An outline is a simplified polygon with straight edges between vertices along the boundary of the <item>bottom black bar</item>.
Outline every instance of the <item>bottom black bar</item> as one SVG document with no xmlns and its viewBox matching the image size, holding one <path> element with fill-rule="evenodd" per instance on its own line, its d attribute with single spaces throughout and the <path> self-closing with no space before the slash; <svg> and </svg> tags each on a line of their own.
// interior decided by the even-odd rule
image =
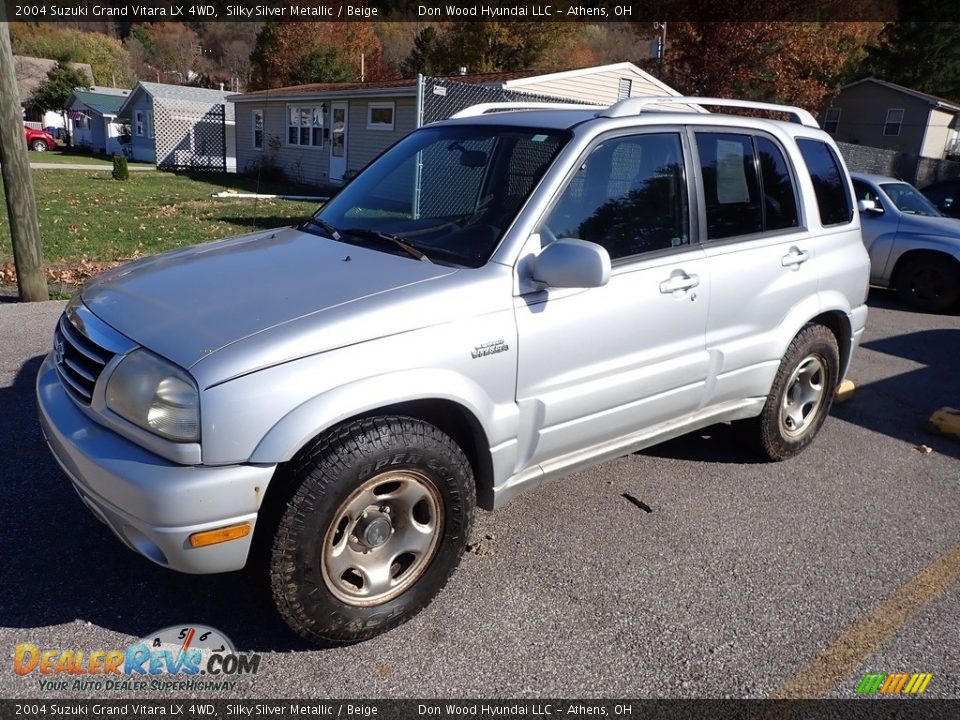
<svg viewBox="0 0 960 720">
<path fill-rule="evenodd" d="M 853 700 L 788 701 L 758 700 L 402 700 L 221 700 L 188 699 L 172 700 L 0 700 L 0 718 L 72 718 L 159 717 L 192 720 L 199 718 L 281 718 L 285 720 L 311 718 L 371 718 L 397 720 L 432 718 L 518 718 L 534 720 L 550 720 L 563 717 L 603 718 L 625 718 L 629 720 L 864 720 L 922 720 L 960 717 L 960 700 L 925 700 L 921 699 L 881 700 L 864 698 Z"/>
</svg>

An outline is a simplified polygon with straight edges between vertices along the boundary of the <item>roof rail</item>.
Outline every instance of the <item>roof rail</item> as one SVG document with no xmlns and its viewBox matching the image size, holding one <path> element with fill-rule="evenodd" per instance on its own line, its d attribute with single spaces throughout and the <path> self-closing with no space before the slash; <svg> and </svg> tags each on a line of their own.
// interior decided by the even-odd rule
<svg viewBox="0 0 960 720">
<path fill-rule="evenodd" d="M 604 110 L 603 106 L 597 105 L 588 105 L 572 103 L 528 102 L 498 102 L 496 103 L 484 103 L 471 106 L 460 111 L 449 117 L 453 119 L 478 116 L 492 112 L 522 110 Z"/>
<path fill-rule="evenodd" d="M 807 127 L 820 128 L 819 124 L 809 112 L 799 107 L 760 102 L 724 98 L 677 96 L 661 96 L 659 97 L 634 97 L 625 99 L 616 103 L 598 114 L 598 116 L 613 118 L 641 114 L 646 105 L 689 104 L 725 107 L 733 107 L 783 113 L 793 116 L 798 123 Z"/>
</svg>

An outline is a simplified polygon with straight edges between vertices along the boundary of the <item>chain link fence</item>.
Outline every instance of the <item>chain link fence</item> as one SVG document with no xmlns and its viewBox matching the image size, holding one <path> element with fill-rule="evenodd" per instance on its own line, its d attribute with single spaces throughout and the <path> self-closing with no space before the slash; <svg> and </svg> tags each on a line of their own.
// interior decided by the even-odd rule
<svg viewBox="0 0 960 720">
<path fill-rule="evenodd" d="M 521 102 L 544 102 L 591 105 L 588 101 L 548 95 L 528 93 L 477 84 L 459 82 L 428 76 L 420 76 L 418 84 L 419 113 L 418 126 L 449 118 L 456 113 L 471 106 L 484 103 Z"/>
<path fill-rule="evenodd" d="M 155 146 L 158 167 L 171 170 L 188 169 L 198 169 L 227 172 L 226 112 L 224 104 L 213 105 L 166 99 L 154 103 L 155 121 Z"/>
</svg>

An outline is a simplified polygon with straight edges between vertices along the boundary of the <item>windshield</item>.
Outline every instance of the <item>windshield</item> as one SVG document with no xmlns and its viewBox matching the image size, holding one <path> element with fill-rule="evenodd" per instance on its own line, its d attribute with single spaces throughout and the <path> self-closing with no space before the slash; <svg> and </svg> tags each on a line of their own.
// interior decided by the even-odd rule
<svg viewBox="0 0 960 720">
<path fill-rule="evenodd" d="M 887 183 L 880 186 L 898 209 L 905 213 L 929 216 L 941 216 L 941 214 L 929 200 L 909 183 Z"/>
<path fill-rule="evenodd" d="M 396 241 L 401 241 L 424 254 L 431 261 L 473 267 L 484 265 L 531 192 L 569 136 L 565 131 L 484 125 L 455 125 L 422 129 L 406 137 L 371 164 L 314 216 L 318 223 L 306 223 L 304 230 L 330 236 L 322 224 L 339 232 L 344 242 L 369 243 L 374 249 L 405 254 Z"/>
</svg>

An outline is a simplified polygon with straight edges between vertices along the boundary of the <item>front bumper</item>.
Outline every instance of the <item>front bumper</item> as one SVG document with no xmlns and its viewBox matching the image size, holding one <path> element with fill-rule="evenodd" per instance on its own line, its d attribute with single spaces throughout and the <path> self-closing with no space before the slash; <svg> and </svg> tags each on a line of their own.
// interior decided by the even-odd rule
<svg viewBox="0 0 960 720">
<path fill-rule="evenodd" d="M 60 383 L 51 353 L 45 360 L 36 379 L 40 423 L 51 451 L 85 503 L 127 546 L 158 564 L 186 573 L 215 573 L 241 569 L 247 561 L 253 534 L 223 543 L 197 548 L 190 546 L 189 537 L 193 533 L 246 522 L 255 527 L 257 513 L 276 466 L 270 465 L 184 466 L 168 462 L 89 419 L 68 396 Z"/>
</svg>

